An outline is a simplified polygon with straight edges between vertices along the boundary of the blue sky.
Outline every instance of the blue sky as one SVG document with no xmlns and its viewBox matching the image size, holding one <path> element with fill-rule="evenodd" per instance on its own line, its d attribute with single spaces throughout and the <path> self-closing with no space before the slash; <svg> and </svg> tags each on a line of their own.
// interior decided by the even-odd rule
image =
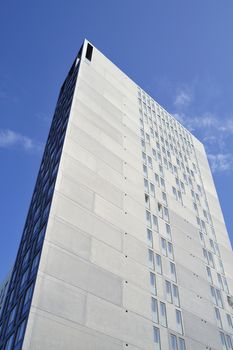
<svg viewBox="0 0 233 350">
<path fill-rule="evenodd" d="M 233 242 L 233 219 L 231 206 L 233 191 L 232 175 L 233 171 L 233 71 L 232 67 L 233 57 L 232 35 L 233 31 L 233 2 L 229 0 L 223 2 L 216 0 L 152 0 L 148 1 L 128 0 L 111 1 L 107 0 L 97 0 L 82 1 L 76 0 L 27 0 L 17 1 L 13 0 L 1 3 L 0 20 L 0 160 L 1 167 L 0 196 L 1 227 L 0 242 L 0 280 L 4 277 L 14 260 L 28 208 L 48 131 L 60 86 L 85 36 L 127 74 L 150 94 L 171 113 L 175 114 L 194 134 L 204 142 L 214 173 L 214 177 L 228 229 Z"/>
</svg>

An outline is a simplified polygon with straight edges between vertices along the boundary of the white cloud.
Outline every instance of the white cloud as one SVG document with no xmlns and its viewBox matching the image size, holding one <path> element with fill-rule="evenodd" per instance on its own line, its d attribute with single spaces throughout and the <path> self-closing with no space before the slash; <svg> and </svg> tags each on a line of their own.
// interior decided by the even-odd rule
<svg viewBox="0 0 233 350">
<path fill-rule="evenodd" d="M 217 154 L 208 154 L 208 160 L 209 158 L 211 168 L 214 173 L 219 172 L 225 172 L 233 170 L 233 155 L 229 153 L 227 154 L 223 154 L 219 153 Z"/>
<path fill-rule="evenodd" d="M 19 147 L 23 148 L 26 151 L 40 151 L 41 149 L 41 145 L 37 143 L 29 137 L 16 132 L 8 129 L 3 129 L 5 130 L 0 130 L 0 148 L 4 148 Z"/>
<path fill-rule="evenodd" d="M 183 107 L 189 105 L 192 100 L 192 95 L 190 91 L 182 89 L 183 90 L 179 90 L 175 98 L 174 105 L 177 107 Z"/>
<path fill-rule="evenodd" d="M 225 122 L 221 123 L 213 114 L 209 113 L 204 113 L 203 115 L 199 116 L 194 116 L 194 117 L 183 112 L 177 112 L 179 113 L 174 113 L 173 116 L 177 119 L 183 124 L 190 130 L 192 131 L 196 129 L 201 129 L 206 128 L 206 130 L 209 129 L 216 129 L 220 131 L 224 131 L 225 129 Z M 233 131 L 233 126 L 232 129 L 226 128 L 227 132 L 231 131 L 232 133 Z"/>
<path fill-rule="evenodd" d="M 190 102 L 193 101 L 194 94 L 190 94 L 189 91 L 194 91 L 186 87 L 186 89 L 180 89 L 175 99 L 174 104 L 175 113 L 173 113 L 174 117 L 178 120 L 189 130 L 193 133 L 196 133 L 203 142 L 207 150 L 209 161 L 213 172 L 228 172 L 233 171 L 233 152 L 232 147 L 233 125 L 233 118 L 229 117 L 216 116 L 214 113 L 208 112 L 203 113 L 200 115 L 193 115 L 192 111 L 190 107 Z"/>
</svg>

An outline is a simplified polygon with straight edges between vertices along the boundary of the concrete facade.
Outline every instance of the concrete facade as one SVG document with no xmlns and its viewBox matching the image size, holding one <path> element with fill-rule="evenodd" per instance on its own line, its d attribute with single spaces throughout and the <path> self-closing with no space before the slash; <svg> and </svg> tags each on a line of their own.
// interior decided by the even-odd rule
<svg viewBox="0 0 233 350">
<path fill-rule="evenodd" d="M 204 148 L 198 140 L 100 52 L 95 47 L 87 59 L 87 46 L 92 44 L 85 40 L 83 48 L 60 162 L 31 305 L 22 347 L 25 350 L 64 350 L 120 350 L 124 349 L 137 350 L 208 350 L 232 349 L 233 328 L 232 323 L 233 311 L 228 299 L 233 293 L 233 254 Z"/>
</svg>

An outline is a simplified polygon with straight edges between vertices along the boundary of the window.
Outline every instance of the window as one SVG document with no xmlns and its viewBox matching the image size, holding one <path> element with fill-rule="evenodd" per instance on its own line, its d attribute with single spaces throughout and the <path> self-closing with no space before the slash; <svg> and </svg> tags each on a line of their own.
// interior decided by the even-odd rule
<svg viewBox="0 0 233 350">
<path fill-rule="evenodd" d="M 227 350 L 226 341 L 225 336 L 223 332 L 219 332 L 220 336 L 221 343 L 222 347 L 222 349 Z"/>
<path fill-rule="evenodd" d="M 93 49 L 93 46 L 88 43 L 87 46 L 86 55 L 86 57 L 90 62 L 92 58 Z"/>
<path fill-rule="evenodd" d="M 165 281 L 166 296 L 166 300 L 171 303 L 172 303 L 172 294 L 171 283 L 169 281 Z"/>
<path fill-rule="evenodd" d="M 153 222 L 153 229 L 157 231 L 158 232 L 159 231 L 158 222 L 158 218 L 154 215 L 152 216 Z"/>
<path fill-rule="evenodd" d="M 150 209 L 150 198 L 148 194 L 143 195 L 145 196 L 145 207 L 148 209 Z"/>
<path fill-rule="evenodd" d="M 205 246 L 205 242 L 203 233 L 201 232 L 199 232 L 201 242 L 203 246 Z"/>
<path fill-rule="evenodd" d="M 152 162 L 152 158 L 149 156 L 147 157 L 148 161 L 148 166 L 151 168 L 153 168 Z"/>
<path fill-rule="evenodd" d="M 21 340 L 22 342 L 23 337 L 26 324 L 26 319 L 19 325 L 16 335 L 15 345 L 17 345 Z"/>
<path fill-rule="evenodd" d="M 172 243 L 168 242 L 167 243 L 168 253 L 168 257 L 173 260 L 174 260 L 173 247 Z"/>
<path fill-rule="evenodd" d="M 212 298 L 213 299 L 213 303 L 222 308 L 223 308 L 223 305 L 222 298 L 220 290 L 218 290 L 218 289 L 211 286 L 210 286 Z"/>
<path fill-rule="evenodd" d="M 162 274 L 162 265 L 161 256 L 159 254 L 155 254 L 155 269 L 157 273 Z"/>
<path fill-rule="evenodd" d="M 25 267 L 27 263 L 29 260 L 30 253 L 30 249 L 29 248 L 23 259 L 22 266 L 23 267 Z"/>
<path fill-rule="evenodd" d="M 216 289 L 215 288 L 216 295 L 217 305 L 222 308 L 223 308 L 223 305 L 222 298 L 220 290 Z"/>
<path fill-rule="evenodd" d="M 179 350 L 186 350 L 185 343 L 184 339 L 183 338 L 179 338 Z"/>
<path fill-rule="evenodd" d="M 156 281 L 156 277 L 154 273 L 150 272 L 150 279 L 151 293 L 155 295 L 157 294 Z"/>
<path fill-rule="evenodd" d="M 209 264 L 209 261 L 206 249 L 202 248 L 204 249 L 202 249 L 204 258 L 206 264 Z"/>
<path fill-rule="evenodd" d="M 145 164 L 147 159 L 146 156 L 146 155 L 143 151 L 142 154 L 142 158 L 144 162 Z"/>
<path fill-rule="evenodd" d="M 216 254 L 220 257 L 220 251 L 217 243 L 215 241 L 214 244 L 215 249 L 214 249 Z"/>
<path fill-rule="evenodd" d="M 170 263 L 170 272 L 171 278 L 175 283 L 177 281 L 176 272 L 175 264 L 171 262 Z"/>
<path fill-rule="evenodd" d="M 50 208 L 51 203 L 49 202 L 46 206 L 43 213 L 42 222 L 46 220 L 48 216 Z"/>
<path fill-rule="evenodd" d="M 221 273 L 224 274 L 224 270 L 223 265 L 221 260 L 219 258 L 219 268 Z"/>
<path fill-rule="evenodd" d="M 160 303 L 160 323 L 162 326 L 167 327 L 167 318 L 166 311 L 166 307 L 165 303 L 161 302 Z"/>
<path fill-rule="evenodd" d="M 178 201 L 182 204 L 183 204 L 181 192 L 178 190 L 177 193 L 178 197 Z"/>
<path fill-rule="evenodd" d="M 156 152 L 154 148 L 152 148 L 152 153 L 155 160 L 157 160 Z"/>
<path fill-rule="evenodd" d="M 165 206 L 164 208 L 164 219 L 169 222 L 169 213 L 167 208 Z"/>
<path fill-rule="evenodd" d="M 155 177 L 155 182 L 158 187 L 160 186 L 159 176 L 155 173 L 154 175 Z"/>
<path fill-rule="evenodd" d="M 181 180 L 180 184 L 181 186 L 181 190 L 184 195 L 185 193 L 185 187 L 183 182 Z"/>
<path fill-rule="evenodd" d="M 151 182 L 150 185 L 150 192 L 151 196 L 155 197 L 155 188 L 153 184 Z"/>
<path fill-rule="evenodd" d="M 148 250 L 148 260 L 149 268 L 154 269 L 155 267 L 154 258 L 154 254 L 152 250 Z"/>
<path fill-rule="evenodd" d="M 231 316 L 229 315 L 231 314 L 226 314 L 228 326 L 230 329 L 231 331 L 233 329 L 233 325 Z"/>
<path fill-rule="evenodd" d="M 161 204 L 161 203 L 158 202 L 157 204 L 158 212 L 160 217 L 163 218 L 163 208 Z"/>
<path fill-rule="evenodd" d="M 171 334 L 170 335 L 170 349 L 173 350 L 178 350 L 177 341 L 177 337 L 175 335 Z"/>
<path fill-rule="evenodd" d="M 180 307 L 179 295 L 178 288 L 175 284 L 172 284 L 172 294 L 174 306 L 175 305 L 177 306 Z"/>
<path fill-rule="evenodd" d="M 158 311 L 158 303 L 156 299 L 152 297 L 151 300 L 152 317 L 153 322 L 157 323 L 159 322 Z"/>
<path fill-rule="evenodd" d="M 211 294 L 213 303 L 217 305 L 216 294 L 215 296 L 215 291 L 214 287 L 210 286 Z"/>
<path fill-rule="evenodd" d="M 162 161 L 162 158 L 160 153 L 158 151 L 157 156 L 160 163 L 161 165 Z"/>
<path fill-rule="evenodd" d="M 161 237 L 161 250 L 163 255 L 167 256 L 167 244 L 165 239 Z"/>
<path fill-rule="evenodd" d="M 162 192 L 162 198 L 165 205 L 167 205 L 167 197 L 165 192 Z"/>
<path fill-rule="evenodd" d="M 27 289 L 24 300 L 23 307 L 23 313 L 25 310 L 27 305 L 28 305 L 32 298 L 33 290 L 33 284 L 31 284 L 31 286 Z"/>
<path fill-rule="evenodd" d="M 148 180 L 144 179 L 144 188 L 145 192 L 149 193 L 149 191 Z"/>
<path fill-rule="evenodd" d="M 163 178 L 160 178 L 161 187 L 165 190 L 165 182 Z"/>
<path fill-rule="evenodd" d="M 146 211 L 146 215 L 147 225 L 151 228 L 152 227 L 151 216 L 151 215 L 149 211 Z"/>
<path fill-rule="evenodd" d="M 177 309 L 175 310 L 176 316 L 177 331 L 180 333 L 183 334 L 183 327 L 182 322 L 181 311 Z"/>
<path fill-rule="evenodd" d="M 165 226 L 166 224 L 166 233 L 168 238 L 171 239 L 171 229 L 170 225 L 166 223 Z"/>
<path fill-rule="evenodd" d="M 227 346 L 228 350 L 232 350 L 233 348 L 231 337 L 229 335 L 225 335 L 226 339 Z"/>
<path fill-rule="evenodd" d="M 212 283 L 213 283 L 212 277 L 211 270 L 207 265 L 206 267 L 208 279 L 209 282 Z"/>
<path fill-rule="evenodd" d="M 161 348 L 160 339 L 160 335 L 159 328 L 155 327 L 153 327 L 154 340 L 155 346 L 155 350 L 160 350 Z"/>
<path fill-rule="evenodd" d="M 214 268 L 215 266 L 214 267 L 214 262 L 212 253 L 208 251 L 208 255 L 209 261 L 210 266 Z"/>
<path fill-rule="evenodd" d="M 6 345 L 4 350 L 12 350 L 13 348 L 14 334 L 14 332 L 7 341 Z"/>
<path fill-rule="evenodd" d="M 7 326 L 10 327 L 14 321 L 16 313 L 17 308 L 15 307 L 17 306 L 15 306 L 10 313 Z"/>
<path fill-rule="evenodd" d="M 227 282 L 225 277 L 223 276 L 222 275 L 223 285 L 224 283 L 224 288 L 225 292 L 229 293 L 229 290 Z"/>
<path fill-rule="evenodd" d="M 148 246 L 153 247 L 153 240 L 152 231 L 149 229 L 147 229 L 147 242 Z"/>
<path fill-rule="evenodd" d="M 215 307 L 215 313 L 217 324 L 219 328 L 222 328 L 222 324 L 221 317 L 219 309 Z"/>
<path fill-rule="evenodd" d="M 46 228 L 46 226 L 44 226 L 40 231 L 38 235 L 36 249 L 39 247 L 43 240 L 45 234 Z"/>
<path fill-rule="evenodd" d="M 20 284 L 20 288 L 23 287 L 27 280 L 29 272 L 29 267 L 24 273 L 22 276 L 21 283 Z"/>
<path fill-rule="evenodd" d="M 224 290 L 223 283 L 221 276 L 219 273 L 217 273 L 218 283 L 220 289 Z"/>
<path fill-rule="evenodd" d="M 39 264 L 40 254 L 39 252 L 34 258 L 32 264 L 31 270 L 31 274 L 33 274 L 36 270 Z"/>
<path fill-rule="evenodd" d="M 144 165 L 143 166 L 143 171 L 144 177 L 148 177 L 147 167 Z"/>
<path fill-rule="evenodd" d="M 159 171 L 162 177 L 163 175 L 164 177 L 163 168 L 160 164 L 159 166 Z"/>
</svg>

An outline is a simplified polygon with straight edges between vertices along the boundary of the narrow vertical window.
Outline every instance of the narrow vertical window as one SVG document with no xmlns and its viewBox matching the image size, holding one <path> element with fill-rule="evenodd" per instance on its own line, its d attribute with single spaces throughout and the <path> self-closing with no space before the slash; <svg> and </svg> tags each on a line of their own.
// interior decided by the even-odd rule
<svg viewBox="0 0 233 350">
<path fill-rule="evenodd" d="M 147 229 L 147 241 L 148 247 L 149 245 L 152 249 L 153 245 L 153 240 L 152 231 L 149 229 Z"/>
<path fill-rule="evenodd" d="M 156 272 L 160 274 L 162 274 L 162 265 L 161 256 L 159 254 L 155 254 L 155 262 Z"/>
<path fill-rule="evenodd" d="M 231 331 L 232 331 L 233 328 L 232 319 L 230 315 L 231 314 L 226 314 L 228 326 Z"/>
<path fill-rule="evenodd" d="M 174 283 L 172 286 L 172 290 L 173 302 L 176 306 L 180 307 L 179 295 L 178 288 Z"/>
<path fill-rule="evenodd" d="M 143 173 L 145 177 L 148 177 L 148 173 L 147 168 L 144 164 L 143 167 Z"/>
<path fill-rule="evenodd" d="M 176 315 L 177 331 L 181 334 L 183 334 L 183 329 L 182 320 L 181 311 L 177 309 L 175 311 Z"/>
<path fill-rule="evenodd" d="M 148 250 L 148 260 L 149 268 L 153 269 L 154 271 L 154 254 L 152 250 Z"/>
<path fill-rule="evenodd" d="M 155 197 L 155 188 L 153 184 L 151 182 L 150 185 L 150 192 L 151 196 Z"/>
<path fill-rule="evenodd" d="M 170 225 L 166 223 L 166 232 L 167 236 L 171 241 L 171 230 Z"/>
<path fill-rule="evenodd" d="M 213 283 L 212 277 L 211 270 L 207 265 L 206 267 L 208 279 L 209 282 L 212 283 Z"/>
<path fill-rule="evenodd" d="M 184 339 L 183 338 L 179 338 L 179 350 L 186 350 L 185 343 Z"/>
<path fill-rule="evenodd" d="M 215 288 L 215 292 L 217 301 L 217 305 L 222 308 L 223 308 L 223 303 L 221 294 L 220 290 L 216 289 Z"/>
<path fill-rule="evenodd" d="M 162 326 L 167 327 L 167 318 L 166 311 L 166 307 L 165 303 L 161 302 L 160 303 L 160 323 Z"/>
<path fill-rule="evenodd" d="M 168 253 L 168 257 L 173 260 L 174 260 L 173 248 L 172 243 L 168 242 L 167 243 Z"/>
<path fill-rule="evenodd" d="M 215 313 L 217 324 L 219 328 L 222 328 L 222 324 L 221 317 L 219 309 L 215 307 Z"/>
<path fill-rule="evenodd" d="M 166 256 L 167 256 L 167 244 L 165 239 L 161 237 L 161 250 L 163 255 Z"/>
<path fill-rule="evenodd" d="M 233 348 L 231 337 L 228 335 L 226 335 L 226 341 L 228 350 L 232 350 Z"/>
<path fill-rule="evenodd" d="M 158 303 L 156 299 L 152 297 L 151 300 L 152 317 L 153 322 L 157 323 L 157 325 L 159 321 L 158 314 Z"/>
<path fill-rule="evenodd" d="M 158 232 L 159 231 L 158 222 L 158 218 L 154 215 L 152 216 L 153 222 L 153 229 L 157 231 Z"/>
<path fill-rule="evenodd" d="M 215 296 L 215 291 L 214 287 L 210 286 L 211 294 L 213 303 L 217 305 L 216 294 Z"/>
<path fill-rule="evenodd" d="M 160 335 L 159 328 L 155 327 L 153 327 L 154 338 L 155 350 L 161 350 L 160 337 Z"/>
<path fill-rule="evenodd" d="M 177 337 L 175 335 L 171 334 L 170 335 L 170 350 L 178 350 L 177 341 Z"/>
<path fill-rule="evenodd" d="M 166 298 L 168 302 L 172 303 L 172 294 L 171 283 L 169 281 L 165 281 L 165 282 Z"/>
<path fill-rule="evenodd" d="M 24 319 L 24 320 L 19 326 L 17 332 L 15 341 L 15 345 L 16 345 L 22 341 L 23 337 L 26 324 L 26 319 Z"/>
<path fill-rule="evenodd" d="M 150 209 L 150 198 L 148 194 L 145 194 L 145 207 L 148 209 Z"/>
<path fill-rule="evenodd" d="M 225 336 L 223 332 L 219 332 L 221 342 L 222 348 L 223 350 L 227 350 L 226 341 Z"/>
<path fill-rule="evenodd" d="M 151 216 L 151 215 L 149 211 L 146 211 L 146 215 L 147 225 L 151 228 L 152 227 Z"/>
<path fill-rule="evenodd" d="M 86 54 L 86 58 L 90 61 L 92 60 L 93 46 L 88 43 L 87 46 Z"/>
<path fill-rule="evenodd" d="M 149 189 L 148 180 L 144 179 L 144 186 L 145 192 L 149 193 Z"/>
<path fill-rule="evenodd" d="M 176 272 L 175 264 L 171 262 L 170 263 L 170 270 L 171 278 L 175 283 L 177 281 Z"/>
<path fill-rule="evenodd" d="M 156 277 L 154 273 L 150 272 L 150 282 L 151 292 L 154 296 L 155 295 L 157 294 L 156 281 Z"/>
</svg>

